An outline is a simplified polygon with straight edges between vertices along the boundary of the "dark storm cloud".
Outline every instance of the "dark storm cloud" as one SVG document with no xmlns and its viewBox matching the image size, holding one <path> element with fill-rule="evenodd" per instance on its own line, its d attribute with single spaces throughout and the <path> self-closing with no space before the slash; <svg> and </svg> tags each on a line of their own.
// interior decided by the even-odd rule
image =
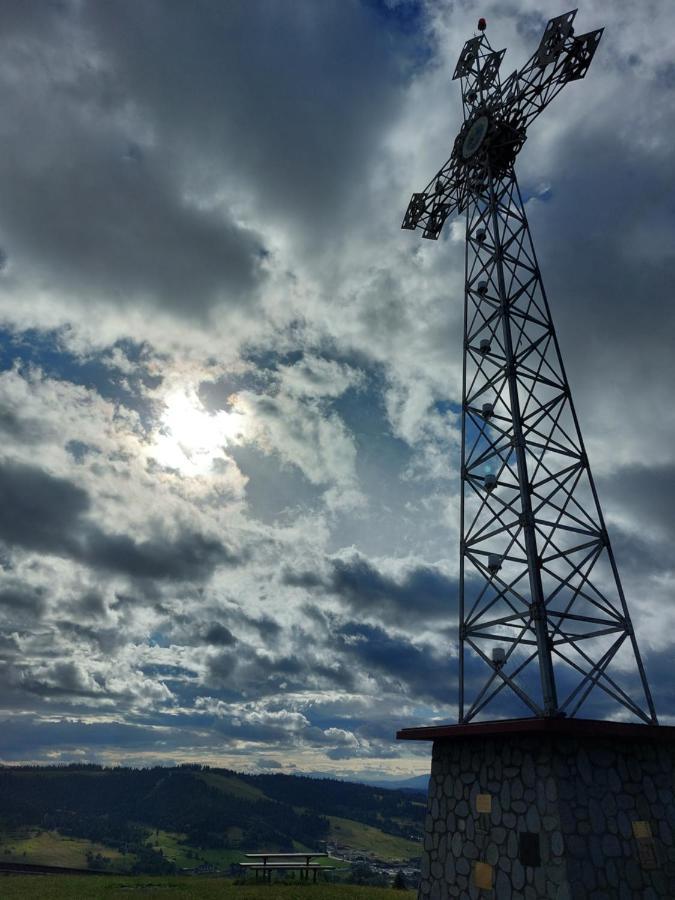
<svg viewBox="0 0 675 900">
<path fill-rule="evenodd" d="M 123 160 L 120 147 L 100 151 L 100 159 L 91 153 L 90 141 L 85 157 L 70 162 L 72 169 L 57 181 L 36 192 L 35 178 L 12 179 L 2 210 L 3 223 L 17 252 L 17 276 L 30 259 L 39 259 L 39 273 L 57 288 L 92 292 L 124 303 L 146 299 L 192 317 L 198 315 L 218 300 L 234 303 L 252 299 L 259 277 L 260 243 L 254 235 L 231 224 L 224 215 L 195 210 L 174 193 L 176 188 L 156 175 L 151 158 L 144 162 L 130 162 Z M 3 185 L 10 181 L 9 172 L 0 170 Z M 70 209 L 64 222 L 63 208 Z"/>
<path fill-rule="evenodd" d="M 174 148 L 158 148 L 154 141 L 141 148 L 136 135 L 152 127 L 152 112 L 134 110 L 137 99 L 124 92 L 125 60 L 101 59 L 96 37 L 79 27 L 76 6 L 64 5 L 49 32 L 40 13 L 16 23 L 15 29 L 0 36 L 5 69 L 4 99 L 8 125 L 0 170 L 3 199 L 0 220 L 15 279 L 37 276 L 49 287 L 76 293 L 103 295 L 117 304 L 147 300 L 191 316 L 199 316 L 217 300 L 233 303 L 253 300 L 261 275 L 262 243 L 254 233 L 234 223 L 227 209 L 208 207 L 189 199 L 189 173 L 175 167 Z M 166 70 L 176 65 L 171 48 L 167 47 Z M 44 67 L 32 64 L 35 58 L 51 61 Z M 128 23 L 134 34 L 143 22 Z M 155 31 L 164 16 L 158 8 Z M 138 36 L 152 44 L 152 34 Z"/>
<path fill-rule="evenodd" d="M 618 564 L 620 573 L 624 578 L 628 575 L 632 577 L 666 575 L 673 570 L 673 562 L 671 558 L 669 549 L 673 543 L 655 540 L 653 536 L 637 534 L 632 531 L 628 531 L 615 524 L 608 528 L 614 554 Z"/>
<path fill-rule="evenodd" d="M 26 758 L 26 747 L 41 755 L 41 751 L 51 748 L 69 747 L 75 749 L 86 747 L 138 747 L 150 745 L 160 745 L 167 737 L 166 730 L 119 723 L 107 723 L 89 724 L 84 722 L 68 720 L 60 721 L 41 721 L 27 716 L 7 719 L 0 723 L 0 753 L 7 758 Z"/>
<path fill-rule="evenodd" d="M 92 297 L 123 305 L 148 302 L 193 319 L 202 317 L 216 304 L 250 304 L 258 299 L 267 252 L 261 237 L 228 208 L 243 196 L 254 203 L 256 220 L 270 214 L 287 229 L 295 221 L 297 237 L 316 238 L 319 229 L 334 223 L 346 201 L 345 176 L 357 181 L 366 156 L 377 153 L 377 131 L 396 102 L 400 61 L 390 51 L 398 36 L 381 17 L 357 2 L 226 4 L 204 0 L 194 2 L 121 2 L 70 4 L 10 17 L 11 27 L 0 33 L 0 47 L 4 61 L 5 151 L 0 162 L 0 223 L 16 284 L 35 278 L 42 286 L 83 300 Z"/>
<path fill-rule="evenodd" d="M 86 679 L 80 666 L 71 660 L 61 660 L 53 663 L 46 672 L 44 677 L 36 678 L 27 673 L 22 677 L 21 686 L 26 691 L 47 697 L 76 697 L 93 699 L 101 694 L 101 686 Z"/>
<path fill-rule="evenodd" d="M 415 38 L 403 39 L 384 18 L 356 0 L 296 0 L 292 3 L 224 4 L 210 0 L 187 3 L 150 0 L 142 4 L 124 0 L 115 4 L 87 3 L 82 16 L 114 68 L 117 88 L 151 112 L 155 126 L 169 143 L 180 142 L 186 151 L 194 146 L 227 178 L 231 171 L 244 182 L 260 213 L 269 212 L 301 227 L 307 239 L 325 226 L 334 224 L 346 200 L 345 187 L 351 180 L 356 187 L 368 159 L 377 153 L 379 129 L 392 110 L 405 54 L 414 50 Z"/>
<path fill-rule="evenodd" d="M 204 635 L 205 642 L 213 645 L 226 646 L 230 646 L 236 643 L 236 639 L 230 630 L 226 627 L 218 623 L 213 623 L 207 630 Z"/>
<path fill-rule="evenodd" d="M 83 515 L 89 510 L 89 499 L 87 493 L 67 479 L 57 478 L 35 467 L 5 461 L 0 467 L 0 539 L 34 551 L 63 553 L 75 548 L 74 533 Z"/>
<path fill-rule="evenodd" d="M 237 665 L 238 658 L 234 653 L 227 651 L 218 654 L 218 655 L 209 659 L 208 664 L 208 681 L 220 686 L 231 685 L 231 677 Z"/>
<path fill-rule="evenodd" d="M 159 539 L 137 541 L 126 535 L 117 535 L 104 532 L 86 516 L 91 506 L 87 493 L 69 480 L 55 477 L 36 467 L 10 462 L 0 463 L 0 539 L 28 550 L 69 557 L 90 566 L 142 579 L 203 579 L 208 577 L 217 565 L 238 563 L 240 559 L 217 541 L 195 533 L 183 534 L 173 540 Z"/>
<path fill-rule="evenodd" d="M 9 231 L 12 248 L 17 247 L 16 275 L 20 277 L 31 260 L 38 260 L 37 272 L 54 287 L 75 292 L 88 291 L 124 304 L 148 300 L 190 317 L 198 316 L 219 300 L 234 304 L 252 300 L 260 274 L 259 266 L 261 245 L 254 235 L 231 224 L 224 215 L 193 209 L 175 193 L 176 188 L 153 172 L 153 159 L 134 163 L 123 160 L 121 147 L 101 148 L 98 160 L 88 140 L 86 155 L 70 162 L 60 181 L 45 182 L 42 191 L 29 173 L 23 181 L 0 168 L 0 178 L 5 194 L 1 217 L 4 230 Z"/>
<path fill-rule="evenodd" d="M 675 708 L 675 679 L 673 679 L 673 649 L 670 645 L 663 650 L 650 653 L 645 660 L 646 671 L 657 712 L 662 718 L 667 717 L 672 723 L 672 712 Z M 640 689 L 637 683 L 637 673 L 633 673 L 633 686 L 634 694 L 639 695 Z"/>
<path fill-rule="evenodd" d="M 620 507 L 631 520 L 637 522 L 645 532 L 656 530 L 671 543 L 675 540 L 675 520 L 673 500 L 675 496 L 675 464 L 642 466 L 636 465 L 622 467 L 614 476 L 598 479 L 598 487 L 601 493 L 611 497 L 611 505 Z"/>
<path fill-rule="evenodd" d="M 206 684 L 227 692 L 228 698 L 233 699 L 242 694 L 248 697 L 261 697 L 278 696 L 295 691 L 330 689 L 354 690 L 356 674 L 350 662 L 331 652 L 327 655 L 322 652 L 322 645 L 334 650 L 331 627 L 326 625 L 325 632 L 317 639 L 297 628 L 293 636 L 294 651 L 285 653 L 261 652 L 240 640 L 234 650 L 224 650 L 210 657 L 207 662 Z"/>
<path fill-rule="evenodd" d="M 264 613 L 257 616 L 247 614 L 233 601 L 222 604 L 222 598 L 218 598 L 220 602 L 216 605 L 210 606 L 206 604 L 202 595 L 195 591 L 200 606 L 198 622 L 192 609 L 187 613 L 177 613 L 169 607 L 162 606 L 156 609 L 170 617 L 173 639 L 184 644 L 199 644 L 206 643 L 215 646 L 232 646 L 237 642 L 240 632 L 245 636 L 255 635 L 265 645 L 270 644 L 281 635 L 283 629 L 281 624 Z"/>
<path fill-rule="evenodd" d="M 88 591 L 76 600 L 74 606 L 77 610 L 79 617 L 83 615 L 87 618 L 91 618 L 96 619 L 105 616 L 107 609 L 105 601 L 101 594 L 96 591 Z"/>
<path fill-rule="evenodd" d="M 610 519 L 608 530 L 621 576 L 633 578 L 669 577 L 674 568 L 671 549 L 675 536 L 675 518 L 673 514 L 675 491 L 675 465 L 630 465 L 621 467 L 615 473 L 595 479 L 605 512 Z"/>
<path fill-rule="evenodd" d="M 382 574 L 365 557 L 355 554 L 347 559 L 339 558 L 332 561 L 330 588 L 344 600 L 352 610 L 371 611 L 385 617 L 392 613 L 399 617 L 412 615 L 433 618 L 446 617 L 450 606 L 454 604 L 457 591 L 456 581 L 450 579 L 434 566 L 420 565 L 407 571 L 400 582 Z"/>
<path fill-rule="evenodd" d="M 274 770 L 280 770 L 284 768 L 284 764 L 275 759 L 267 757 L 258 757 L 255 762 L 255 768 L 263 770 L 273 769 Z"/>
<path fill-rule="evenodd" d="M 219 542 L 199 534 L 184 534 L 172 542 L 160 539 L 137 542 L 125 535 L 110 535 L 93 528 L 83 547 L 82 560 L 97 568 L 104 568 L 138 578 L 189 580 L 207 578 L 217 565 L 233 565 L 240 561 L 238 557 L 230 552 Z"/>
<path fill-rule="evenodd" d="M 128 636 L 124 630 L 115 625 L 105 625 L 98 622 L 93 625 L 85 625 L 68 620 L 60 620 L 55 623 L 57 629 L 66 639 L 79 647 L 91 647 L 109 656 L 128 643 Z"/>
<path fill-rule="evenodd" d="M 245 615 L 242 618 L 244 622 L 257 630 L 261 637 L 271 642 L 274 639 L 278 637 L 282 629 L 279 623 L 270 617 L 264 615 L 257 618 Z"/>
<path fill-rule="evenodd" d="M 345 656 L 358 662 L 362 669 L 381 681 L 382 687 L 390 691 L 400 691 L 411 700 L 431 700 L 442 703 L 448 701 L 448 686 L 456 681 L 455 663 L 447 656 L 439 658 L 429 645 L 418 646 L 405 638 L 389 634 L 384 628 L 348 621 L 336 631 L 335 637 L 338 648 Z"/>
<path fill-rule="evenodd" d="M 283 583 L 290 586 L 302 588 L 310 591 L 317 588 L 323 588 L 330 589 L 330 581 L 317 571 L 302 570 L 297 571 L 287 568 L 283 572 L 282 579 Z"/>
<path fill-rule="evenodd" d="M 0 585 L 0 613 L 11 615 L 14 625 L 23 620 L 34 623 L 42 617 L 46 607 L 44 592 L 20 582 L 9 581 Z"/>
<path fill-rule="evenodd" d="M 423 564 L 411 568 L 398 580 L 381 572 L 365 557 L 357 552 L 348 557 L 330 559 L 328 576 L 315 572 L 286 570 L 283 576 L 284 583 L 312 591 L 321 589 L 336 595 L 352 611 L 399 622 L 410 621 L 411 617 L 422 617 L 426 620 L 446 618 L 455 605 L 457 596 L 457 582 L 444 574 L 437 567 Z"/>
<path fill-rule="evenodd" d="M 64 10 L 68 8 L 65 3 L 46 3 L 40 10 L 40 15 L 35 14 L 35 9 L 26 4 L 18 3 L 8 3 L 0 5 L 0 32 L 5 36 L 24 38 L 27 31 L 35 33 L 47 38 L 54 29 L 58 29 Z"/>
<path fill-rule="evenodd" d="M 298 687 L 302 685 L 301 677 L 310 670 L 307 661 L 294 654 L 273 656 L 255 655 L 250 647 L 241 647 L 235 652 L 227 651 L 209 661 L 209 671 L 218 680 L 229 679 L 235 667 L 239 666 L 238 681 L 239 686 L 261 692 L 277 690 L 280 683 L 291 680 L 291 684 Z"/>
<path fill-rule="evenodd" d="M 652 444 L 658 451 L 670 438 L 671 418 L 662 410 L 675 376 L 675 358 L 672 353 L 675 316 L 671 287 L 675 281 L 675 254 L 672 239 L 675 216 L 672 200 L 675 165 L 670 138 L 651 141 L 622 141 L 607 133 L 604 121 L 600 131 L 589 127 L 569 135 L 563 147 L 558 149 L 552 171 L 552 196 L 549 202 L 536 204 L 529 214 L 573 393 L 581 415 L 581 426 L 587 438 L 622 425 L 621 416 L 652 433 Z M 648 117 L 654 100 L 651 96 L 638 118 Z M 635 124 L 632 135 L 640 135 L 643 126 Z M 522 168 L 528 165 L 526 144 Z M 611 159 L 611 178 L 606 166 Z"/>
</svg>

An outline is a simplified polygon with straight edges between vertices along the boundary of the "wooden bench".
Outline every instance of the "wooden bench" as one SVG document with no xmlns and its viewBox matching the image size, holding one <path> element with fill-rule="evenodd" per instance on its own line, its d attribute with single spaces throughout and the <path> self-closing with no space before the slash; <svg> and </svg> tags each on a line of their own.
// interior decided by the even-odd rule
<svg viewBox="0 0 675 900">
<path fill-rule="evenodd" d="M 271 883 L 271 875 L 273 870 L 288 871 L 299 871 L 305 879 L 309 879 L 309 873 L 313 871 L 313 881 L 317 882 L 317 872 L 321 870 L 331 870 L 335 867 L 309 862 L 316 857 L 329 857 L 326 852 L 305 853 L 298 852 L 294 853 L 247 853 L 245 858 L 259 860 L 255 862 L 246 862 L 238 864 L 244 869 L 255 871 L 257 879 L 260 872 L 264 873 L 262 878 Z"/>
</svg>

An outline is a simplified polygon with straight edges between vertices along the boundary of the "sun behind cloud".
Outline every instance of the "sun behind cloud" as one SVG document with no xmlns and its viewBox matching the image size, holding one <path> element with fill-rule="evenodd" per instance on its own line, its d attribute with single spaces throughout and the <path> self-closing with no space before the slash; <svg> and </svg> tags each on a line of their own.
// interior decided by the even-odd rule
<svg viewBox="0 0 675 900">
<path fill-rule="evenodd" d="M 223 455 L 223 448 L 242 437 L 246 417 L 236 409 L 211 413 L 204 407 L 193 386 L 172 390 L 164 399 L 165 409 L 150 449 L 150 455 L 161 466 L 179 471 L 183 476 L 204 476 L 210 472 L 214 461 Z"/>
</svg>

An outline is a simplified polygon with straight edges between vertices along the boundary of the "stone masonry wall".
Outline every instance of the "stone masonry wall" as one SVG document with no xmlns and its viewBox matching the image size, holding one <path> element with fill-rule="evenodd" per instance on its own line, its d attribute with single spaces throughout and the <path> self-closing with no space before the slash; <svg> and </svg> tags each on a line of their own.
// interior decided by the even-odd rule
<svg viewBox="0 0 675 900">
<path fill-rule="evenodd" d="M 643 742 L 511 734 L 498 737 L 453 738 L 434 742 L 428 801 L 419 900 L 445 900 L 449 898 L 494 898 L 498 900 L 651 900 L 675 898 L 675 746 L 669 744 L 647 745 Z"/>
</svg>

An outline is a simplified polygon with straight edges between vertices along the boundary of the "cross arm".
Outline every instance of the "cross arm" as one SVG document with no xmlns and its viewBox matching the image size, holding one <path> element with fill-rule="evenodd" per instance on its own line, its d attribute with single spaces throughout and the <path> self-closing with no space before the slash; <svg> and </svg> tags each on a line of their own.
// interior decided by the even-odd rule
<svg viewBox="0 0 675 900">
<path fill-rule="evenodd" d="M 512 74 L 502 85 L 501 97 L 509 119 L 517 127 L 526 129 L 568 82 L 585 77 L 598 45 L 604 29 L 595 30 L 582 35 L 574 36 L 573 21 L 576 14 L 575 10 L 549 20 L 538 48 L 522 69 Z"/>
<path fill-rule="evenodd" d="M 421 229 L 423 237 L 435 240 L 437 239 L 447 218 L 454 213 L 465 208 L 465 193 L 464 180 L 460 174 L 454 154 L 436 174 L 422 192 L 412 194 L 401 228 L 410 230 Z"/>
<path fill-rule="evenodd" d="M 464 117 L 466 121 L 473 114 L 477 102 L 482 102 L 492 93 L 499 82 L 499 70 L 506 50 L 493 51 L 484 34 L 470 39 L 465 43 L 457 63 L 453 76 L 453 80 L 462 79 L 462 98 L 464 109 Z"/>
</svg>

